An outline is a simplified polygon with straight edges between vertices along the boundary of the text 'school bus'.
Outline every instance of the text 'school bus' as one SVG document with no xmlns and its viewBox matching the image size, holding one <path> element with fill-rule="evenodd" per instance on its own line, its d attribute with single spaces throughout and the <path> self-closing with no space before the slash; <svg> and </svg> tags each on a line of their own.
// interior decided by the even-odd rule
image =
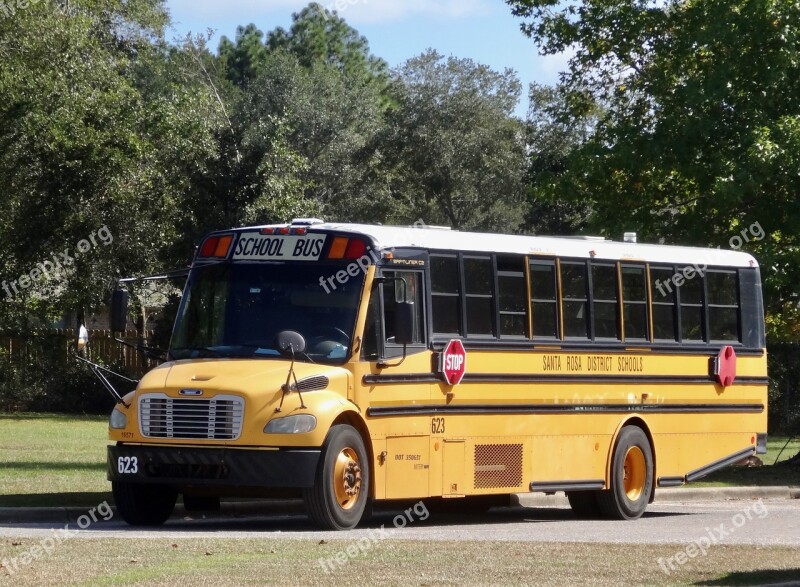
<svg viewBox="0 0 800 587">
<path fill-rule="evenodd" d="M 287 225 L 245 228 L 212 233 L 201 243 L 190 273 L 174 330 L 168 361 L 149 372 L 110 416 L 109 477 L 120 514 L 131 525 L 161 524 L 171 515 L 179 493 L 188 507 L 212 507 L 224 496 L 302 496 L 313 521 L 322 528 L 353 529 L 373 501 L 448 497 L 466 505 L 473 496 L 506 497 L 512 493 L 565 491 L 577 515 L 636 520 L 653 499 L 655 487 L 679 486 L 766 449 L 767 381 L 763 308 L 759 268 L 751 255 L 732 251 L 613 242 L 596 238 L 554 238 L 480 234 L 444 230 L 327 223 L 306 219 Z"/>
</svg>

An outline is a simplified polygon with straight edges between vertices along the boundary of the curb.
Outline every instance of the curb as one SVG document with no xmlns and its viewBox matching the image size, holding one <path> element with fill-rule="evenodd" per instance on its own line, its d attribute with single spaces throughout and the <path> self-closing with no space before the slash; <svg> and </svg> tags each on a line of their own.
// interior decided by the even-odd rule
<svg viewBox="0 0 800 587">
<path fill-rule="evenodd" d="M 729 500 L 775 499 L 800 499 L 800 488 L 780 487 L 756 487 L 666 488 L 656 490 L 655 503 L 678 503 Z M 301 514 L 305 512 L 304 506 L 301 500 L 264 500 L 256 501 L 222 502 L 218 511 L 206 512 L 187 512 L 181 504 L 177 505 L 173 517 L 188 520 L 204 519 L 237 518 L 248 516 Z M 0 524 L 17 523 L 34 523 L 77 524 L 79 519 L 93 508 L 64 507 L 17 508 L 0 508 Z M 563 491 L 556 494 L 532 493 L 511 494 L 511 507 L 568 507 L 568 501 Z M 116 516 L 116 508 L 112 506 L 112 510 Z"/>
</svg>

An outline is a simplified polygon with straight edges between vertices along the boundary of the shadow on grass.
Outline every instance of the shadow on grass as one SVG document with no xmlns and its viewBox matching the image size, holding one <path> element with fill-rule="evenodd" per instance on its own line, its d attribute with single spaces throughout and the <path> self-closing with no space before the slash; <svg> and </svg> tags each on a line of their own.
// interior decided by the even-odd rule
<svg viewBox="0 0 800 587">
<path fill-rule="evenodd" d="M 695 585 L 709 586 L 746 586 L 785 583 L 796 585 L 800 584 L 800 568 L 784 570 L 767 570 L 736 572 L 729 573 L 724 577 L 716 580 L 696 582 Z"/>
<path fill-rule="evenodd" d="M 731 486 L 791 486 L 800 485 L 800 466 L 782 462 L 776 465 L 749 468 L 741 467 L 731 467 L 712 474 L 693 484 L 698 486 L 715 484 L 723 484 Z"/>
<path fill-rule="evenodd" d="M 91 508 L 104 501 L 108 501 L 112 500 L 112 495 L 110 491 L 108 492 L 42 493 L 0 495 L 0 507 L 7 507 L 11 508 L 20 507 L 84 507 Z"/>
</svg>

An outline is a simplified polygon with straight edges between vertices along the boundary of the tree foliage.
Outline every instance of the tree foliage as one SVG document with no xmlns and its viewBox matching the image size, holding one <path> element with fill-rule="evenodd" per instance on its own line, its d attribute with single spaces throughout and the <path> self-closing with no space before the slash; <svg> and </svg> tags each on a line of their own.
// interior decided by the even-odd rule
<svg viewBox="0 0 800 587">
<path fill-rule="evenodd" d="M 569 172 L 547 187 L 554 197 L 570 197 L 592 203 L 591 225 L 602 232 L 618 236 L 623 230 L 637 230 L 648 240 L 727 247 L 740 244 L 736 237 L 758 224 L 767 237 L 742 244 L 760 259 L 763 270 L 771 336 L 796 338 L 800 333 L 797 286 L 800 275 L 800 245 L 797 228 L 800 224 L 800 161 L 797 154 L 800 143 L 800 37 L 796 24 L 800 18 L 800 6 L 791 0 L 700 0 L 677 2 L 606 0 L 564 3 L 548 0 L 508 0 L 515 14 L 526 19 L 523 27 L 546 54 L 573 48 L 574 55 L 560 85 L 564 106 L 559 115 L 564 119 L 579 119 L 598 106 L 604 112 L 589 139 L 570 155 Z"/>
</svg>

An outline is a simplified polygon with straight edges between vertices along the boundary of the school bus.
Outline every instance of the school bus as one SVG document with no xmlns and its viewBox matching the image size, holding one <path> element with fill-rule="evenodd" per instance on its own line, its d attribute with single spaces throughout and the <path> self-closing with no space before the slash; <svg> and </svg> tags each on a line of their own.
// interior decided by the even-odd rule
<svg viewBox="0 0 800 587">
<path fill-rule="evenodd" d="M 169 519 L 179 494 L 189 509 L 214 508 L 226 496 L 302 496 L 313 523 L 329 529 L 353 529 L 375 501 L 434 498 L 467 507 L 476 496 L 502 497 L 521 492 L 565 492 L 576 515 L 626 520 L 640 518 L 658 487 L 680 486 L 766 449 L 767 381 L 763 308 L 759 268 L 754 258 L 742 252 L 609 241 L 601 238 L 534 237 L 470 233 L 442 229 L 341 224 L 301 218 L 290 223 L 215 232 L 204 238 L 192 263 L 166 362 L 150 371 L 111 412 L 107 473 L 120 515 L 132 525 L 158 525 Z"/>
</svg>

